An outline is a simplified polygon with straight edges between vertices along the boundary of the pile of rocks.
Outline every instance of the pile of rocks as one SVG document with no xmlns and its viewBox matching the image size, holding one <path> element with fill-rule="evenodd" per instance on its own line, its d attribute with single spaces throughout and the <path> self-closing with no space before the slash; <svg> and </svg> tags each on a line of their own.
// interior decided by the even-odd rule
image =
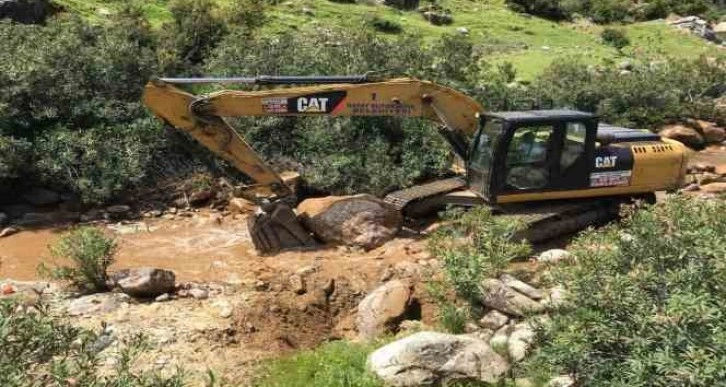
<svg viewBox="0 0 726 387">
<path fill-rule="evenodd" d="M 695 35 L 704 39 L 715 42 L 721 42 L 714 29 L 708 21 L 696 16 L 688 16 L 669 22 L 670 25 L 680 29 L 689 31 Z"/>
<path fill-rule="evenodd" d="M 690 119 L 681 124 L 668 125 L 661 128 L 658 133 L 663 137 L 673 139 L 678 141 L 693 149 L 701 149 L 709 145 L 720 144 L 726 141 L 726 129 L 719 127 L 714 123 L 700 120 L 690 120 Z"/>
<path fill-rule="evenodd" d="M 726 169 L 718 168 L 714 165 L 705 163 L 699 163 L 689 167 L 688 171 L 688 175 L 686 179 L 687 186 L 680 191 L 685 192 L 694 192 L 699 194 L 712 195 L 720 194 L 726 192 Z"/>
<path fill-rule="evenodd" d="M 525 358 L 534 340 L 536 327 L 545 325 L 550 321 L 546 314 L 550 308 L 560 306 L 564 299 L 564 290 L 561 286 L 544 290 L 523 282 L 511 275 L 505 274 L 497 278 L 489 278 L 482 281 L 479 288 L 479 301 L 488 311 L 478 322 L 467 324 L 465 334 L 455 335 L 429 331 L 422 325 L 400 320 L 411 316 L 411 307 L 414 303 L 410 285 L 399 281 L 390 281 L 372 292 L 359 304 L 357 323 L 360 339 L 369 340 L 404 326 L 414 326 L 418 332 L 382 347 L 371 354 L 368 360 L 368 367 L 388 385 L 403 386 L 439 385 L 459 380 L 476 381 L 495 384 L 507 375 L 511 367 Z M 541 253 L 538 260 L 547 264 L 553 264 L 574 258 L 567 251 L 557 249 Z M 568 377 L 559 377 L 551 383 L 565 386 L 573 384 Z"/>
</svg>

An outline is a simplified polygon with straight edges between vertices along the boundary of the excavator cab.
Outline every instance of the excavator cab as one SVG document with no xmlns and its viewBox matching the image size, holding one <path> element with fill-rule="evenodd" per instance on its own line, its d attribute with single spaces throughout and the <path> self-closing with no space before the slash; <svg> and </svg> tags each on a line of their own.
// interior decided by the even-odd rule
<svg viewBox="0 0 726 387">
<path fill-rule="evenodd" d="M 530 193 L 539 193 L 551 191 L 584 189 L 589 186 L 589 171 L 595 148 L 598 124 L 598 117 L 587 113 L 565 110 L 548 110 L 542 111 L 508 112 L 482 114 L 480 127 L 472 141 L 469 153 L 467 170 L 470 188 L 490 203 L 497 203 L 500 197 Z"/>
</svg>

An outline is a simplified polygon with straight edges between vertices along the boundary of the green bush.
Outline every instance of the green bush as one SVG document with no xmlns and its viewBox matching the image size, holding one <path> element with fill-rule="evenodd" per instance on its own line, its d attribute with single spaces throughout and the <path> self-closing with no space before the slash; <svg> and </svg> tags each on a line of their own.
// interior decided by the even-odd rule
<svg viewBox="0 0 726 387">
<path fill-rule="evenodd" d="M 393 20 L 381 17 L 377 15 L 368 20 L 367 24 L 376 30 L 380 32 L 392 34 L 397 34 L 403 31 L 401 24 Z"/>
<path fill-rule="evenodd" d="M 514 238 L 515 233 L 521 229 L 520 223 L 508 217 L 493 215 L 487 207 L 477 207 L 467 211 L 453 210 L 446 214 L 445 219 L 446 225 L 437 230 L 429 239 L 428 246 L 433 255 L 442 261 L 447 283 L 451 285 L 458 295 L 475 303 L 479 295 L 479 287 L 483 279 L 499 276 L 509 263 L 516 258 L 526 256 L 530 251 L 530 246 L 524 241 L 517 242 Z"/>
<path fill-rule="evenodd" d="M 726 219 L 722 215 L 726 209 L 725 201 L 671 197 L 666 202 L 629 215 L 621 226 L 587 233 L 578 239 L 572 250 L 577 264 L 558 269 L 552 277 L 559 283 L 566 284 L 568 297 L 565 306 L 551 314 L 551 324 L 545 327 L 538 340 L 540 346 L 531 361 L 531 369 L 540 371 L 543 381 L 550 375 L 569 374 L 575 377 L 578 385 L 595 386 L 711 386 L 721 384 L 726 378 L 726 320 L 722 317 L 726 302 L 726 289 L 723 285 L 726 275 Z"/>
<path fill-rule="evenodd" d="M 142 352 L 148 349 L 142 335 L 121 340 L 118 355 L 113 358 L 116 362 L 111 372 L 102 372 L 99 366 L 101 359 L 94 345 L 100 336 L 88 330 L 79 329 L 52 317 L 46 305 L 38 304 L 29 309 L 9 299 L 1 299 L 0 307 L 0 346 L 3 350 L 0 354 L 0 385 L 7 387 L 43 386 L 60 387 L 181 387 L 185 385 L 184 374 L 179 371 L 165 377 L 158 372 L 132 370 L 132 366 Z"/>
<path fill-rule="evenodd" d="M 621 50 L 629 45 L 630 45 L 630 41 L 625 33 L 621 30 L 610 28 L 606 28 L 601 32 L 601 37 L 604 43 L 609 45 L 619 50 Z"/>
<path fill-rule="evenodd" d="M 117 247 L 115 240 L 104 235 L 100 229 L 90 226 L 86 226 L 75 229 L 64 235 L 60 239 L 50 250 L 54 258 L 71 262 L 72 266 L 58 265 L 50 270 L 41 264 L 40 271 L 48 273 L 54 279 L 67 280 L 84 292 L 99 292 L 107 290 L 107 270 L 113 262 Z"/>
<path fill-rule="evenodd" d="M 323 344 L 314 350 L 300 352 L 285 358 L 275 360 L 264 369 L 260 378 L 254 385 L 260 387 L 379 387 L 383 384 L 366 369 L 367 356 L 375 348 L 371 346 L 340 341 Z"/>
<path fill-rule="evenodd" d="M 563 5 L 561 0 L 506 0 L 506 2 L 513 10 L 530 14 L 553 20 L 564 20 L 568 19 L 572 16 L 569 10 L 565 7 Z"/>
<path fill-rule="evenodd" d="M 23 171 L 27 169 L 30 162 L 31 144 L 25 140 L 7 136 L 0 136 L 0 182 L 16 179 L 22 177 Z"/>
</svg>

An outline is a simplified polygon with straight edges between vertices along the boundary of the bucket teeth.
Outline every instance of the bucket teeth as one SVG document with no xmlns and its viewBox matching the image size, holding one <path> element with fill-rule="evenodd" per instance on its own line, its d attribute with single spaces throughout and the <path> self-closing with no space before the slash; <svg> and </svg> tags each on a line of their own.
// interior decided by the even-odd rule
<svg viewBox="0 0 726 387">
<path fill-rule="evenodd" d="M 311 247 L 317 245 L 309 232 L 301 225 L 292 209 L 289 205 L 282 203 L 278 203 L 266 211 L 262 211 L 248 218 L 248 226 L 252 240 L 257 250 L 263 253 L 268 253 L 288 249 Z"/>
</svg>

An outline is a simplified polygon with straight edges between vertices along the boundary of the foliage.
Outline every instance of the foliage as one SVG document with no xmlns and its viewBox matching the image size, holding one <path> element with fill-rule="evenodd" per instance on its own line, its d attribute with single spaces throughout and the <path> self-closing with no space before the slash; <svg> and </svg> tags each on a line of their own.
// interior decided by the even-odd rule
<svg viewBox="0 0 726 387">
<path fill-rule="evenodd" d="M 377 117 L 369 118 L 274 118 L 237 120 L 237 126 L 257 150 L 273 161 L 295 160 L 297 169 L 311 186 L 324 192 L 341 193 L 367 192 L 381 194 L 426 178 L 436 177 L 446 172 L 450 159 L 449 149 L 437 133 L 434 126 L 422 120 Z M 209 72 L 223 75 L 246 74 L 363 74 L 378 69 L 385 69 L 392 75 L 408 74 L 424 79 L 438 80 L 453 85 L 466 85 L 479 69 L 478 58 L 468 40 L 448 37 L 428 47 L 419 38 L 407 36 L 385 39 L 366 32 L 331 31 L 326 34 L 302 32 L 271 37 L 263 36 L 245 40 L 233 32 L 219 47 L 209 64 Z"/>
<path fill-rule="evenodd" d="M 597 23 L 608 23 L 639 20 L 649 20 L 666 17 L 670 12 L 682 15 L 695 15 L 706 16 L 723 12 L 724 4 L 718 0 L 654 0 L 644 1 L 622 0 L 589 0 L 585 1 L 575 0 L 506 0 L 507 4 L 514 10 L 554 20 L 561 20 L 570 19 L 576 14 L 587 16 Z"/>
<path fill-rule="evenodd" d="M 30 160 L 31 144 L 27 141 L 9 136 L 0 136 L 0 182 L 4 179 L 16 179 L 22 177 L 22 171 L 26 169 Z"/>
<path fill-rule="evenodd" d="M 323 344 L 314 350 L 300 352 L 288 357 L 272 361 L 264 370 L 263 375 L 255 385 L 262 387 L 373 387 L 383 386 L 380 381 L 366 370 L 366 361 L 368 354 L 375 348 L 372 346 L 340 341 Z"/>
<path fill-rule="evenodd" d="M 51 317 L 47 306 L 39 304 L 30 307 L 21 305 L 10 299 L 2 299 L 0 303 L 0 346 L 3 350 L 0 354 L 0 385 L 7 387 L 45 386 L 60 387 L 180 387 L 184 385 L 184 376 L 181 371 L 169 376 L 163 376 L 158 372 L 132 370 L 132 366 L 139 355 L 147 349 L 143 337 L 139 336 L 121 340 L 119 351 L 113 371 L 110 375 L 102 375 L 98 368 L 100 360 L 95 344 L 101 338 L 93 332 L 77 328 Z"/>
<path fill-rule="evenodd" d="M 403 31 L 401 24 L 393 20 L 376 15 L 368 20 L 368 24 L 376 30 L 380 32 L 392 34 L 397 34 Z"/>
<path fill-rule="evenodd" d="M 60 265 L 50 270 L 41 264 L 40 271 L 49 273 L 53 279 L 67 280 L 84 292 L 98 292 L 107 290 L 107 270 L 113 262 L 117 247 L 115 240 L 104 235 L 100 229 L 90 226 L 86 226 L 75 229 L 64 235 L 60 239 L 50 250 L 54 258 L 69 261 L 74 266 L 66 266 Z"/>
<path fill-rule="evenodd" d="M 515 235 L 521 228 L 521 224 L 515 220 L 505 217 L 494 216 L 487 207 L 478 207 L 467 211 L 456 209 L 447 213 L 445 217 L 445 225 L 438 229 L 431 237 L 428 245 L 431 252 L 443 262 L 446 280 L 460 296 L 473 302 L 478 298 L 480 284 L 485 278 L 497 277 L 511 260 L 518 257 L 526 256 L 530 251 L 530 246 L 524 241 L 516 241 Z"/>
<path fill-rule="evenodd" d="M 555 62 L 534 84 L 533 89 L 539 103 L 552 106 L 567 107 L 598 113 L 603 121 L 630 127 L 654 129 L 667 122 L 685 117 L 699 117 L 706 120 L 717 121 L 724 121 L 723 111 L 719 112 L 715 100 L 720 94 L 726 78 L 726 68 L 723 60 L 703 58 L 692 60 L 683 60 L 667 59 L 633 63 L 630 73 L 624 74 L 614 66 L 594 68 L 583 63 L 575 58 Z"/>
<path fill-rule="evenodd" d="M 612 28 L 607 28 L 602 31 L 601 36 L 603 42 L 609 45 L 614 47 L 619 50 L 621 50 L 630 44 L 630 41 L 625 33 L 621 30 L 616 29 Z"/>
<path fill-rule="evenodd" d="M 550 316 L 552 320 L 538 339 L 540 346 L 529 366 L 540 374 L 570 374 L 576 377 L 579 385 L 612 386 L 713 386 L 726 379 L 726 321 L 722 316 L 726 304 L 726 291 L 723 284 L 726 279 L 726 219 L 721 215 L 726 209 L 726 201 L 671 197 L 666 202 L 629 214 L 622 226 L 589 232 L 578 239 L 572 251 L 576 257 L 577 265 L 563 267 L 555 272 L 554 279 L 568 287 L 568 303 Z"/>
</svg>

